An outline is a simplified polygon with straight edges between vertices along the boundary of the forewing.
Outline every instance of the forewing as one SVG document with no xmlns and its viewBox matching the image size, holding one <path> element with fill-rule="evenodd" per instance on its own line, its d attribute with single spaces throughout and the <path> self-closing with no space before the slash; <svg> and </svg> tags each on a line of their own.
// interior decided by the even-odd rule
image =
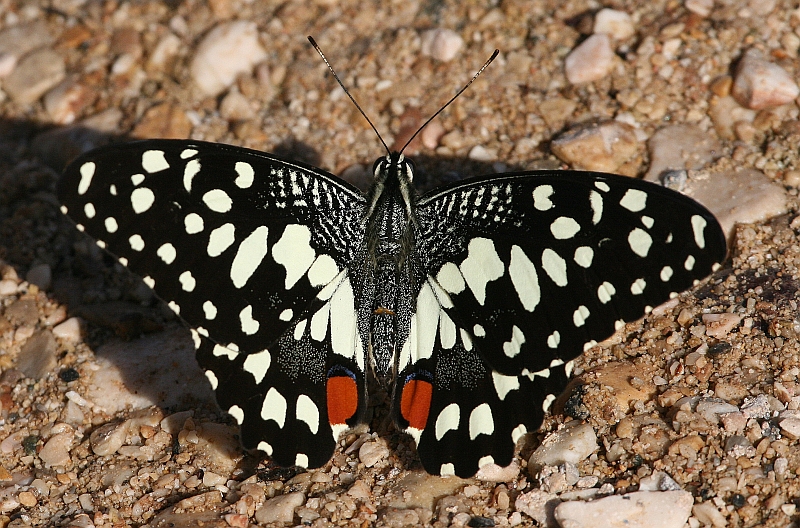
<svg viewBox="0 0 800 528">
<path fill-rule="evenodd" d="M 415 252 L 418 290 L 408 336 L 399 353 L 400 377 L 395 397 L 395 415 L 400 427 L 414 436 L 427 471 L 471 475 L 485 462 L 507 463 L 519 433 L 539 428 L 543 412 L 566 384 L 572 359 L 595 343 L 609 337 L 623 321 L 632 321 L 707 275 L 727 255 L 724 236 L 715 218 L 695 201 L 655 185 L 619 176 L 569 171 L 509 174 L 466 181 L 434 192 L 420 199 L 417 211 L 420 225 Z M 463 365 L 474 365 L 469 373 Z"/>
<path fill-rule="evenodd" d="M 78 225 L 145 281 L 182 319 L 195 328 L 198 359 L 216 385 L 220 405 L 242 421 L 246 446 L 278 440 L 275 425 L 297 433 L 296 422 L 303 422 L 313 434 L 301 434 L 283 448 L 273 447 L 281 462 L 296 460 L 291 451 L 306 455 L 313 464 L 325 463 L 334 449 L 328 444 L 316 455 L 305 449 L 320 433 L 332 437 L 332 429 L 363 414 L 363 377 L 364 347 L 355 329 L 356 305 L 347 271 L 363 241 L 364 200 L 356 189 L 322 171 L 238 147 L 192 141 L 154 140 L 101 148 L 81 156 L 66 169 L 58 190 L 66 211 Z M 328 397 L 333 386 L 345 391 L 358 408 L 340 424 L 326 421 Z M 354 385 L 329 381 L 341 375 L 340 365 Z M 310 426 L 315 407 L 319 421 L 316 431 Z M 298 326 L 305 324 L 308 331 L 295 340 Z M 319 322 L 316 333 L 311 332 L 313 318 Z M 297 366 L 307 360 L 307 372 Z M 337 315 L 329 315 L 334 304 Z"/>
</svg>

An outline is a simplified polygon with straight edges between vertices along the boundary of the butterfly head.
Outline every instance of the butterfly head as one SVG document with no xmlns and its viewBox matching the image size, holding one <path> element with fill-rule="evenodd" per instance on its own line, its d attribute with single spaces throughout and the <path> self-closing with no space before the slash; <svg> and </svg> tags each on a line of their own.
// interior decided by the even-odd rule
<svg viewBox="0 0 800 528">
<path fill-rule="evenodd" d="M 376 160 L 373 166 L 374 182 L 386 182 L 393 179 L 407 184 L 413 181 L 415 166 L 412 160 L 399 152 L 392 152 L 383 157 Z"/>
</svg>

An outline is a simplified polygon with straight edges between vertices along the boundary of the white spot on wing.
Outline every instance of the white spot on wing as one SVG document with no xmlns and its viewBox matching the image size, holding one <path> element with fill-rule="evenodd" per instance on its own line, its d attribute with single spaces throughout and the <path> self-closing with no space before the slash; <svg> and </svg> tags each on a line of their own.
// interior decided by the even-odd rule
<svg viewBox="0 0 800 528">
<path fill-rule="evenodd" d="M 616 293 L 614 286 L 608 282 L 604 282 L 598 287 L 597 294 L 598 298 L 602 304 L 606 304 L 610 301 L 612 296 Z"/>
<path fill-rule="evenodd" d="M 444 477 L 453 476 L 455 475 L 455 468 L 454 464 L 450 463 L 445 463 L 440 466 L 440 476 Z"/>
<path fill-rule="evenodd" d="M 514 444 L 523 436 L 527 433 L 527 429 L 524 424 L 520 424 L 512 430 L 511 435 L 512 441 Z"/>
<path fill-rule="evenodd" d="M 228 413 L 236 420 L 238 424 L 242 424 L 244 420 L 244 413 L 242 409 L 238 405 L 233 405 L 228 409 Z"/>
<path fill-rule="evenodd" d="M 548 412 L 553 402 L 555 401 L 556 397 L 552 394 L 548 394 L 544 399 L 542 404 L 542 408 L 544 412 Z"/>
<path fill-rule="evenodd" d="M 77 191 L 79 195 L 85 194 L 89 188 L 91 184 L 93 176 L 95 172 L 96 166 L 94 162 L 87 162 L 82 164 L 79 170 L 81 177 L 78 186 Z"/>
<path fill-rule="evenodd" d="M 644 291 L 646 284 L 645 280 L 642 278 L 637 278 L 632 284 L 630 290 L 633 295 L 641 295 Z"/>
<path fill-rule="evenodd" d="M 546 248 L 542 254 L 542 266 L 546 273 L 557 286 L 565 287 L 568 283 L 566 272 L 566 261 L 550 248 Z"/>
<path fill-rule="evenodd" d="M 456 265 L 452 261 L 444 264 L 437 274 L 436 276 L 436 280 L 443 289 L 450 293 L 456 294 L 460 293 L 464 290 L 465 286 L 464 278 Z"/>
<path fill-rule="evenodd" d="M 521 350 L 521 346 L 525 343 L 525 336 L 521 329 L 520 330 L 515 324 L 512 329 L 512 335 L 511 340 L 503 344 L 503 350 L 505 355 L 510 358 L 513 358 L 519 354 Z"/>
<path fill-rule="evenodd" d="M 241 188 L 249 188 L 252 184 L 254 180 L 254 171 L 251 165 L 248 163 L 239 161 L 235 165 L 235 171 L 237 172 L 238 176 L 235 181 L 236 185 Z"/>
<path fill-rule="evenodd" d="M 311 337 L 317 341 L 322 341 L 327 334 L 328 323 L 330 310 L 330 303 L 326 303 L 312 316 L 311 323 Z"/>
<path fill-rule="evenodd" d="M 264 441 L 260 441 L 257 445 L 257 449 L 261 450 L 269 456 L 271 456 L 273 452 L 273 450 L 272 446 L 268 443 Z"/>
<path fill-rule="evenodd" d="M 184 271 L 179 277 L 179 281 L 183 290 L 187 292 L 191 292 L 195 289 L 196 285 L 196 281 L 191 272 L 189 271 Z"/>
<path fill-rule="evenodd" d="M 169 168 L 169 165 L 165 158 L 164 152 L 159 150 L 149 150 L 142 153 L 142 166 L 144 170 L 150 173 L 158 172 Z"/>
<path fill-rule="evenodd" d="M 206 320 L 214 320 L 217 315 L 217 309 L 215 305 L 210 301 L 205 301 L 202 306 Z"/>
<path fill-rule="evenodd" d="M 187 159 L 197 155 L 198 151 L 194 149 L 184 149 L 180 154 L 180 158 L 183 159 Z"/>
<path fill-rule="evenodd" d="M 488 283 L 501 277 L 505 271 L 505 267 L 497 253 L 493 242 L 489 239 L 477 237 L 471 240 L 468 246 L 468 256 L 459 267 L 466 282 L 479 304 L 484 305 L 486 298 L 486 287 Z"/>
<path fill-rule="evenodd" d="M 673 269 L 669 266 L 664 266 L 661 271 L 660 274 L 660 279 L 664 282 L 665 282 L 669 281 L 673 274 Z"/>
<path fill-rule="evenodd" d="M 173 263 L 176 257 L 176 251 L 174 246 L 170 243 L 166 243 L 159 247 L 156 253 L 162 260 L 164 262 L 169 265 Z"/>
<path fill-rule="evenodd" d="M 562 216 L 553 221 L 550 226 L 551 232 L 556 239 L 561 240 L 565 240 L 571 238 L 580 231 L 580 225 L 572 218 Z"/>
<path fill-rule="evenodd" d="M 95 217 L 94 216 L 96 215 L 96 211 L 94 205 L 91 203 L 86 203 L 84 206 L 84 213 L 86 217 L 90 219 Z"/>
<path fill-rule="evenodd" d="M 315 259 L 313 264 L 310 267 L 307 274 L 310 284 L 314 287 L 318 287 L 330 283 L 336 276 L 340 272 L 333 258 L 326 254 L 322 254 Z"/>
<path fill-rule="evenodd" d="M 207 247 L 207 254 L 211 257 L 216 257 L 220 255 L 234 243 L 235 239 L 235 226 L 229 222 L 215 229 L 210 233 L 209 240 Z"/>
<path fill-rule="evenodd" d="M 115 233 L 118 229 L 118 225 L 114 217 L 109 217 L 105 219 L 104 224 L 107 232 L 110 233 Z"/>
<path fill-rule="evenodd" d="M 242 332 L 248 335 L 252 335 L 256 333 L 260 327 L 260 323 L 253 318 L 252 311 L 252 306 L 248 305 L 239 313 L 239 317 L 241 325 Z"/>
<path fill-rule="evenodd" d="M 454 323 L 447 314 L 445 311 L 440 310 L 439 329 L 439 337 L 441 344 L 444 349 L 452 349 L 456 342 L 456 327 Z"/>
<path fill-rule="evenodd" d="M 260 417 L 265 421 L 271 420 L 276 422 L 281 430 L 284 426 L 286 417 L 287 404 L 285 399 L 278 391 L 275 387 L 271 387 L 267 393 L 263 402 Z"/>
<path fill-rule="evenodd" d="M 486 335 L 485 330 L 480 324 L 475 324 L 473 328 L 473 335 L 477 336 L 478 337 L 483 337 Z"/>
<path fill-rule="evenodd" d="M 290 322 L 293 316 L 293 310 L 287 308 L 280 313 L 279 318 L 280 320 Z"/>
<path fill-rule="evenodd" d="M 691 218 L 691 223 L 694 235 L 695 242 L 698 247 L 702 249 L 705 248 L 704 230 L 707 225 L 706 219 L 701 216 L 697 215 L 693 215 Z"/>
<path fill-rule="evenodd" d="M 553 187 L 549 185 L 540 185 L 533 190 L 534 207 L 540 211 L 546 211 L 553 207 L 554 205 L 550 199 L 554 192 Z"/>
<path fill-rule="evenodd" d="M 131 248 L 135 251 L 142 251 L 145 246 L 144 241 L 140 235 L 136 234 L 130 236 L 128 240 Z"/>
<path fill-rule="evenodd" d="M 451 403 L 440 412 L 435 423 L 435 437 L 439 442 L 447 432 L 451 430 L 458 430 L 460 419 L 460 409 L 457 403 Z"/>
<path fill-rule="evenodd" d="M 209 382 L 211 386 L 212 390 L 216 390 L 218 386 L 218 380 L 215 374 L 210 370 L 206 370 L 205 375 Z"/>
<path fill-rule="evenodd" d="M 603 212 L 603 199 L 601 195 L 597 192 L 593 190 L 589 193 L 590 202 L 590 206 L 593 212 L 592 221 L 593 224 L 596 225 L 600 222 Z"/>
<path fill-rule="evenodd" d="M 362 358 L 357 349 L 357 345 L 360 341 L 357 325 L 357 316 L 353 291 L 349 279 L 345 279 L 341 283 L 332 297 L 330 302 L 331 342 L 333 352 L 346 357 L 355 359 L 361 365 Z"/>
<path fill-rule="evenodd" d="M 203 195 L 202 200 L 208 208 L 217 213 L 228 213 L 232 207 L 232 200 L 226 192 L 220 189 L 214 189 L 207 192 Z"/>
<path fill-rule="evenodd" d="M 142 279 L 145 284 L 152 289 L 155 287 L 155 281 L 150 276 L 146 276 L 142 278 Z"/>
<path fill-rule="evenodd" d="M 417 303 L 416 322 L 416 360 L 430 357 L 434 347 L 439 316 L 440 308 L 439 304 L 429 284 L 426 282 L 422 287 L 418 296 Z"/>
<path fill-rule="evenodd" d="M 136 214 L 140 214 L 150 209 L 155 200 L 155 195 L 151 189 L 144 187 L 140 187 L 133 190 L 131 194 L 131 202 L 133 210 Z"/>
<path fill-rule="evenodd" d="M 267 254 L 268 250 L 267 244 L 268 228 L 265 226 L 259 226 L 249 235 L 242 241 L 233 260 L 230 271 L 230 276 L 233 283 L 236 288 L 242 288 L 252 276 Z"/>
<path fill-rule="evenodd" d="M 138 186 L 145 181 L 145 176 L 142 174 L 135 174 L 131 176 L 131 181 L 134 186 Z"/>
<path fill-rule="evenodd" d="M 522 305 L 527 311 L 532 312 L 539 303 L 541 294 L 538 276 L 535 267 L 522 249 L 518 245 L 513 245 L 511 249 L 511 259 L 509 265 L 509 274 L 513 285 Z"/>
<path fill-rule="evenodd" d="M 574 255 L 574 261 L 580 266 L 588 269 L 592 263 L 594 254 L 592 248 L 587 246 L 581 246 L 576 249 Z"/>
<path fill-rule="evenodd" d="M 684 267 L 687 271 L 691 271 L 693 268 L 696 262 L 695 258 L 691 255 L 688 255 L 684 263 Z"/>
<path fill-rule="evenodd" d="M 587 307 L 582 305 L 577 308 L 573 314 L 573 322 L 576 327 L 580 327 L 584 325 L 587 318 L 589 317 L 590 313 Z"/>
<path fill-rule="evenodd" d="M 604 192 L 608 192 L 611 188 L 604 182 L 600 181 L 596 181 L 595 183 L 595 187 L 600 190 Z"/>
<path fill-rule="evenodd" d="M 628 234 L 628 242 L 630 247 L 633 252 L 641 257 L 646 257 L 652 244 L 652 238 L 647 232 L 639 228 L 635 228 Z"/>
<path fill-rule="evenodd" d="M 272 255 L 274 260 L 285 268 L 286 275 L 285 286 L 287 290 L 293 287 L 311 266 L 317 255 L 310 245 L 311 235 L 309 228 L 304 225 L 288 224 L 279 240 L 272 246 Z"/>
<path fill-rule="evenodd" d="M 298 420 L 306 423 L 313 434 L 317 434 L 319 427 L 319 411 L 315 403 L 306 394 L 300 394 L 297 399 L 296 406 L 296 417 Z"/>
<path fill-rule="evenodd" d="M 518 376 L 509 376 L 503 375 L 495 371 L 492 371 L 492 375 L 493 385 L 500 401 L 504 400 L 508 393 L 513 390 L 518 390 L 520 386 Z"/>
<path fill-rule="evenodd" d="M 191 192 L 192 188 L 192 183 L 194 178 L 199 172 L 201 168 L 200 160 L 196 159 L 188 161 L 184 168 L 183 181 L 184 188 L 187 192 Z"/>
<path fill-rule="evenodd" d="M 646 206 L 647 194 L 641 190 L 635 189 L 628 189 L 623 197 L 620 201 L 620 205 L 624 208 L 632 212 L 638 212 L 643 210 Z"/>
<path fill-rule="evenodd" d="M 494 423 L 491 408 L 488 403 L 483 403 L 474 408 L 469 417 L 469 435 L 471 440 L 475 440 L 479 434 L 492 435 L 494 431 Z"/>
<path fill-rule="evenodd" d="M 547 339 L 547 343 L 548 347 L 552 349 L 556 349 L 559 346 L 560 342 L 560 334 L 558 331 L 554 331 Z"/>
<path fill-rule="evenodd" d="M 187 234 L 196 234 L 203 231 L 204 227 L 204 223 L 202 217 L 195 213 L 190 213 L 185 217 L 184 222 L 185 230 Z"/>
</svg>

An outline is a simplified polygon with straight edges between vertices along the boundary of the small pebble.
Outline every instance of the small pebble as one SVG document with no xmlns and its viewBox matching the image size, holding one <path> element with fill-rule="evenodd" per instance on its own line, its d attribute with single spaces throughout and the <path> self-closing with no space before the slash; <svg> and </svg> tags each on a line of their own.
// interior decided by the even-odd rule
<svg viewBox="0 0 800 528">
<path fill-rule="evenodd" d="M 637 149 L 638 143 L 633 127 L 627 124 L 616 121 L 611 121 L 597 125 L 581 126 L 570 130 L 554 139 L 551 143 L 551 150 L 556 156 L 576 169 L 609 172 L 614 172 L 634 155 Z"/>
<path fill-rule="evenodd" d="M 654 182 L 659 182 L 666 171 L 689 170 L 699 169 L 718 157 L 722 151 L 721 144 L 713 135 L 694 126 L 681 124 L 663 127 L 654 133 L 647 142 L 651 163 L 645 179 Z"/>
<path fill-rule="evenodd" d="M 13 295 L 17 292 L 18 286 L 17 281 L 9 279 L 0 280 L 0 296 L 4 296 L 2 297 Z"/>
<path fill-rule="evenodd" d="M 794 80 L 783 68 L 766 60 L 761 52 L 755 49 L 749 49 L 744 55 L 737 65 L 732 90 L 732 95 L 740 105 L 756 110 L 775 107 L 790 103 L 800 95 L 800 88 Z"/>
<path fill-rule="evenodd" d="M 712 10 L 714 5 L 714 0 L 686 0 L 685 5 L 687 10 L 702 17 L 708 17 Z"/>
<path fill-rule="evenodd" d="M 462 37 L 454 31 L 449 29 L 440 29 L 439 28 L 426 31 L 421 35 L 421 51 L 423 55 L 432 57 L 434 59 L 443 62 L 447 62 L 455 58 L 464 43 Z"/>
<path fill-rule="evenodd" d="M 554 511 L 561 501 L 556 494 L 546 492 L 536 489 L 526 493 L 520 494 L 515 501 L 514 506 L 516 510 L 525 514 L 533 519 L 540 525 L 550 527 L 556 527 L 554 515 Z"/>
<path fill-rule="evenodd" d="M 617 40 L 624 40 L 634 35 L 635 29 L 630 15 L 626 12 L 607 8 L 603 8 L 596 14 L 593 29 L 593 33 L 597 34 L 601 33 L 606 34 Z"/>
<path fill-rule="evenodd" d="M 45 94 L 44 101 L 45 109 L 55 124 L 66 125 L 73 123 L 94 100 L 96 96 L 94 91 L 88 86 L 79 82 L 71 78 L 67 78 Z"/>
<path fill-rule="evenodd" d="M 365 442 L 359 449 L 359 460 L 367 467 L 372 467 L 379 462 L 387 458 L 389 454 L 389 449 L 380 441 L 372 441 L 370 442 Z"/>
<path fill-rule="evenodd" d="M 707 526 L 712 526 L 715 528 L 723 528 L 729 525 L 723 514 L 718 510 L 716 506 L 710 502 L 707 501 L 696 505 L 692 509 L 692 514 L 702 523 Z"/>
<path fill-rule="evenodd" d="M 28 508 L 35 506 L 37 502 L 36 496 L 30 491 L 24 491 L 19 493 L 18 498 L 21 505 Z"/>
<path fill-rule="evenodd" d="M 594 34 L 589 37 L 572 51 L 565 60 L 565 72 L 570 84 L 580 84 L 590 82 L 603 78 L 610 73 L 614 66 L 615 53 L 611 46 L 610 37 L 605 34 Z"/>
<path fill-rule="evenodd" d="M 741 322 L 742 316 L 738 314 L 726 313 L 719 314 L 704 314 L 702 317 L 703 322 L 706 326 L 706 335 L 718 339 L 723 339 Z"/>
<path fill-rule="evenodd" d="M 65 466 L 71 463 L 69 452 L 73 442 L 74 436 L 74 432 L 62 432 L 54 435 L 47 441 L 39 452 L 38 455 L 46 467 Z"/>
<path fill-rule="evenodd" d="M 585 459 L 598 448 L 597 435 L 590 424 L 583 424 L 577 421 L 571 422 L 561 429 L 548 435 L 530 457 L 529 466 L 536 468 L 544 466 L 557 466 L 566 462 L 577 464 Z"/>
<path fill-rule="evenodd" d="M 64 59 L 55 51 L 48 49 L 41 49 L 26 55 L 8 77 L 4 80 L 3 89 L 14 101 L 22 105 L 28 105 L 34 103 L 49 90 L 61 82 L 66 75 Z"/>
<path fill-rule="evenodd" d="M 520 470 L 519 463 L 515 460 L 509 465 L 504 467 L 493 463 L 484 465 L 480 468 L 475 476 L 476 479 L 485 482 L 509 482 L 514 480 L 518 477 Z"/>
<path fill-rule="evenodd" d="M 81 341 L 81 320 L 76 317 L 72 317 L 53 327 L 52 332 L 55 337 L 68 343 L 75 344 Z"/>
<path fill-rule="evenodd" d="M 792 440 L 797 440 L 800 436 L 800 418 L 786 418 L 781 420 L 779 424 L 782 434 Z"/>
<path fill-rule="evenodd" d="M 94 430 L 90 436 L 90 445 L 94 453 L 99 456 L 107 456 L 117 452 L 124 443 L 130 430 L 128 421 L 107 423 Z"/>
<path fill-rule="evenodd" d="M 293 521 L 296 508 L 302 506 L 305 502 L 305 495 L 298 491 L 272 498 L 266 501 L 255 513 L 255 518 L 258 523 L 268 523 L 277 522 L 288 523 Z"/>
<path fill-rule="evenodd" d="M 51 331 L 47 330 L 42 330 L 31 336 L 20 349 L 16 367 L 28 377 L 36 379 L 40 379 L 48 375 L 57 365 L 57 343 Z"/>
<path fill-rule="evenodd" d="M 701 180 L 691 179 L 687 182 L 686 193 L 709 209 L 717 218 L 727 236 L 731 235 L 736 223 L 756 223 L 787 212 L 787 196 L 783 186 L 773 181 L 761 172 L 754 169 L 743 169 L 733 172 L 711 172 Z"/>
<path fill-rule="evenodd" d="M 772 417 L 772 409 L 769 400 L 766 395 L 760 394 L 753 398 L 745 400 L 740 409 L 743 414 L 748 418 L 766 419 Z"/>
<path fill-rule="evenodd" d="M 497 152 L 492 150 L 487 149 L 481 145 L 476 145 L 469 151 L 468 158 L 472 160 L 489 162 L 487 161 L 493 161 L 497 159 Z"/>
<path fill-rule="evenodd" d="M 190 71 L 193 81 L 205 96 L 214 97 L 232 85 L 238 75 L 251 72 L 255 65 L 265 59 L 267 55 L 259 40 L 257 26 L 254 22 L 241 20 L 223 23 L 211 30 L 198 45 L 196 53 L 191 62 Z"/>
<path fill-rule="evenodd" d="M 630 493 L 623 495 L 614 495 L 588 502 L 578 501 L 563 502 L 556 507 L 554 515 L 560 526 L 574 528 L 596 528 L 601 518 L 603 528 L 683 528 L 691 513 L 694 500 L 691 493 L 683 491 L 645 492 Z"/>
</svg>

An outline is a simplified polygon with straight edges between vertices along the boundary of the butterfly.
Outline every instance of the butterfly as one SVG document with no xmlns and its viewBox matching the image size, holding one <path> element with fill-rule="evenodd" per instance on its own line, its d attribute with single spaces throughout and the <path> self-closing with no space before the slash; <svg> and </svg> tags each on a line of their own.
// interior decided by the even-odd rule
<svg viewBox="0 0 800 528">
<path fill-rule="evenodd" d="M 259 449 L 283 466 L 321 467 L 330 460 L 341 432 L 366 420 L 368 374 L 392 379 L 391 414 L 398 429 L 413 437 L 422 466 L 431 474 L 471 476 L 487 464 L 509 465 L 517 440 L 540 426 L 545 412 L 566 385 L 575 358 L 619 328 L 708 276 L 726 256 L 725 235 L 712 214 L 692 199 L 652 183 L 605 173 L 570 171 L 520 171 L 470 178 L 419 195 L 414 187 L 415 164 L 400 152 L 389 152 L 374 163 L 372 187 L 365 193 L 319 168 L 241 147 L 190 140 L 150 140 L 102 147 L 81 155 L 65 169 L 58 191 L 64 213 L 145 282 L 190 327 L 199 362 L 214 389 L 219 405 L 239 422 L 244 447 Z"/>
</svg>

